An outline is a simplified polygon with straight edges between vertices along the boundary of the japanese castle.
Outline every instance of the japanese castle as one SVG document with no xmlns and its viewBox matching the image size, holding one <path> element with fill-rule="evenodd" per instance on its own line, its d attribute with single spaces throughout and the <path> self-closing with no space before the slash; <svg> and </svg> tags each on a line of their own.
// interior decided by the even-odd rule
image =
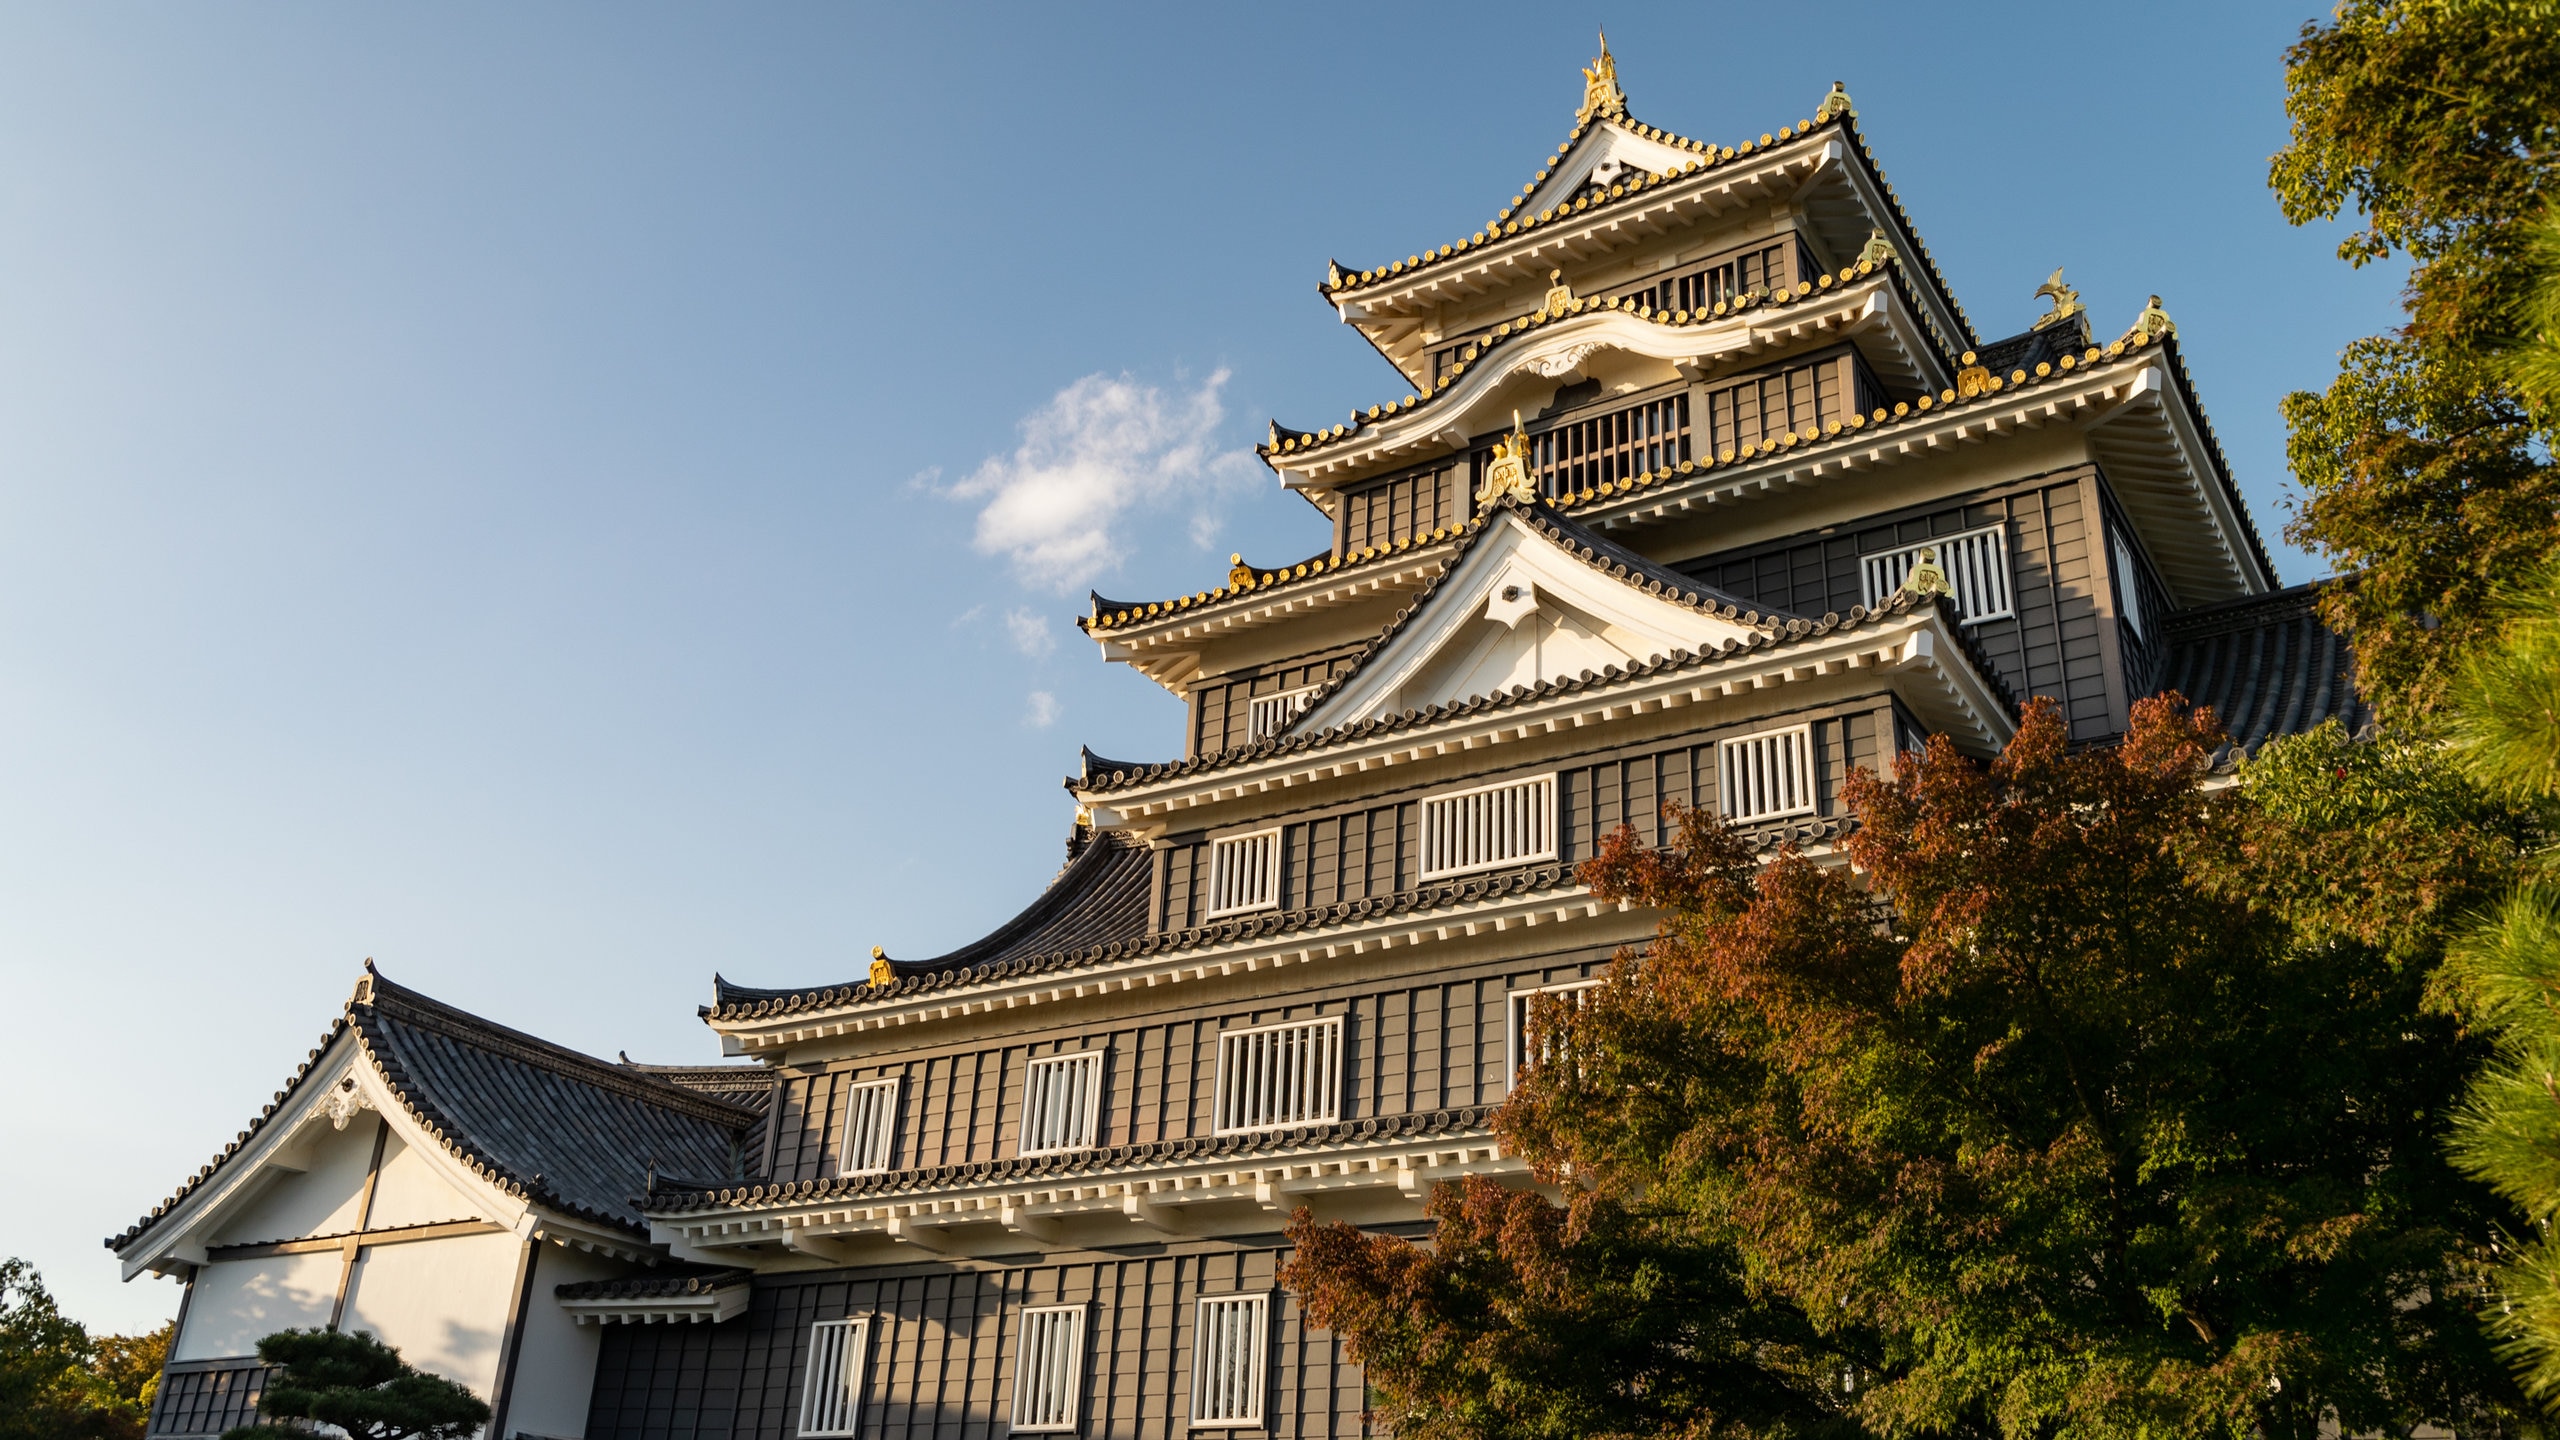
<svg viewBox="0 0 2560 1440">
<path fill-rule="evenodd" d="M 679 1068 L 595 1059 L 439 1003 L 367 968 L 317 1046 L 223 1151 L 109 1245 L 126 1273 L 182 1281 L 186 1296 L 149 1434 L 208 1437 L 254 1416 L 258 1337 L 289 1325 L 364 1329 L 487 1397 L 493 1437 L 1355 1436 L 1369 1433 L 1360 1369 L 1277 1283 L 1293 1211 L 1420 1239 L 1430 1188 L 1470 1174 L 1531 1183 L 1489 1124 L 1514 1075 L 1530 996 L 1584 986 L 1652 917 L 1592 898 L 1575 869 L 1619 825 L 1660 841 L 1667 800 L 1712 808 L 1768 846 L 1827 853 L 1843 834 L 1842 779 L 1937 734 L 1989 757 L 2031 696 L 2054 696 L 2080 742 L 2119 735 L 2134 700 L 2169 687 L 2219 710 L 2239 750 L 2334 717 L 2362 726 L 2345 644 L 2317 621 L 2308 588 L 2280 589 L 2156 298 L 2123 328 L 2099 326 L 2058 272 L 2019 304 L 2020 332 L 1985 340 L 1944 282 L 1835 85 L 1806 119 L 1722 144 L 1636 121 L 1603 48 L 1564 141 L 1480 228 L 1380 266 L 1329 266 L 1320 294 L 1400 374 L 1390 397 L 1320 428 L 1271 427 L 1262 458 L 1332 526 L 1323 552 L 1281 565 L 1243 559 L 1194 594 L 1092 601 L 1084 632 L 1185 709 L 1181 755 L 1077 761 L 1067 863 L 1023 911 L 974 943 L 931 959 L 881 955 L 779 990 L 714 982 L 702 1016 L 727 1062 Z"/>
</svg>

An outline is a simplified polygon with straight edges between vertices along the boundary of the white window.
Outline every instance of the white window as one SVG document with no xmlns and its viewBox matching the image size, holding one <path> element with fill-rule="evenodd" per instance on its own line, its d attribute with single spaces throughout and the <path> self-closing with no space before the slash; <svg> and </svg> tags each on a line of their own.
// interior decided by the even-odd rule
<svg viewBox="0 0 2560 1440">
<path fill-rule="evenodd" d="M 841 1174 L 848 1176 L 886 1172 L 893 1158 L 901 1080 L 894 1077 L 852 1085 L 847 1096 Z"/>
<path fill-rule="evenodd" d="M 1719 802 L 1724 819 L 1737 822 L 1753 822 L 1809 812 L 1816 808 L 1809 725 L 1719 742 Z"/>
<path fill-rule="evenodd" d="M 1204 1297 L 1198 1303 L 1194 1342 L 1191 1424 L 1196 1427 L 1256 1427 L 1263 1423 L 1266 1335 L 1269 1294 Z"/>
<path fill-rule="evenodd" d="M 1992 526 L 1866 557 L 1863 562 L 1865 602 L 1870 608 L 1888 600 L 1898 591 L 1923 550 L 1934 550 L 1938 564 L 1946 573 L 1964 624 L 2009 617 L 2013 614 L 2003 525 Z"/>
<path fill-rule="evenodd" d="M 2123 614 L 2138 639 L 2144 638 L 2144 619 L 2133 553 L 2122 532 L 2112 534 L 2112 552 L 2118 592 L 2120 596 Z"/>
<path fill-rule="evenodd" d="M 1215 1122 L 1216 1133 L 1225 1134 L 1337 1121 L 1340 1113 L 1340 1077 L 1343 1055 L 1343 1019 L 1336 1017 L 1222 1032 L 1219 1046 Z"/>
<path fill-rule="evenodd" d="M 1023 1114 L 1017 1153 L 1029 1155 L 1090 1148 L 1096 1144 L 1105 1051 L 1092 1050 L 1031 1060 L 1026 1068 Z"/>
<path fill-rule="evenodd" d="M 1085 1306 L 1074 1305 L 1027 1308 L 1022 1313 L 1018 1339 L 1011 1430 L 1015 1432 L 1063 1432 L 1078 1429 L 1084 1352 Z"/>
<path fill-rule="evenodd" d="M 1431 879 L 1524 862 L 1551 859 L 1556 856 L 1554 776 L 1542 776 L 1526 780 L 1500 783 L 1425 800 L 1422 807 L 1421 879 Z"/>
<path fill-rule="evenodd" d="M 1319 687 L 1309 686 L 1279 694 L 1251 699 L 1249 710 L 1249 738 L 1257 739 L 1276 734 L 1305 709 Z"/>
<path fill-rule="evenodd" d="M 1528 1048 L 1534 1001 L 1541 996 L 1559 997 L 1568 1008 L 1578 1008 L 1585 993 L 1602 983 L 1597 980 L 1585 980 L 1510 993 L 1509 1058 L 1509 1074 L 1516 1077 L 1525 1066 L 1548 1057 L 1553 1048 L 1551 1039 L 1533 1055 Z"/>
<path fill-rule="evenodd" d="M 1210 883 L 1203 914 L 1214 917 L 1272 908 L 1278 904 L 1281 849 L 1281 831 L 1274 829 L 1212 841 L 1210 848 Z"/>
<path fill-rule="evenodd" d="M 803 1437 L 853 1437 L 857 1432 L 868 1328 L 868 1318 L 818 1322 L 812 1329 L 798 1432 Z"/>
</svg>

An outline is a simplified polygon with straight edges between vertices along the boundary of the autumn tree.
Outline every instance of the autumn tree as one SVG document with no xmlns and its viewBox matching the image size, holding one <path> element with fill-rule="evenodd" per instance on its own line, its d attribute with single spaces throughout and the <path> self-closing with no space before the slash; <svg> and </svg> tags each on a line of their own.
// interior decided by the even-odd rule
<svg viewBox="0 0 2560 1440">
<path fill-rule="evenodd" d="M 0 1261 L 0 1440 L 139 1440 L 144 1430 L 172 1326 L 145 1335 L 92 1337 L 77 1321 L 62 1315 L 33 1266 L 15 1258 Z"/>
<path fill-rule="evenodd" d="M 2406 721 L 2435 711 L 2458 656 L 2494 629 L 2486 615 L 2494 589 L 2560 551 L 2560 472 L 2550 461 L 2560 411 L 2527 403 L 2500 357 L 2514 345 L 2531 284 L 2533 222 L 2553 200 L 2560 157 L 2560 5 L 2551 0 L 2344 0 L 2329 23 L 2309 25 L 2286 56 L 2290 143 L 2272 159 L 2271 183 L 2289 220 L 2301 224 L 2353 215 L 2359 224 L 2339 249 L 2356 266 L 2397 257 L 2410 265 L 2400 329 L 2352 343 L 2327 390 L 2286 398 L 2290 464 L 2307 497 L 2286 529 L 2289 538 L 2327 556 L 2347 579 L 2322 595 L 2325 618 L 2355 640 L 2361 684 L 2389 718 Z"/>
<path fill-rule="evenodd" d="M 1568 1433 L 1639 1435 L 1726 1433 L 2299 1436 L 2448 1424 L 2469 1435 L 2519 1427 L 2528 1408 L 2479 1327 L 2480 1265 L 2505 1209 L 2450 1166 L 2439 1137 L 2480 1049 L 2426 1000 L 2429 976 L 2463 914 L 2513 873 L 2515 835 L 2429 748 L 2353 746 L 2335 728 L 2274 747 L 2234 793 L 2199 789 L 2220 737 L 2211 717 L 2164 698 L 2141 703 L 2121 746 L 2075 754 L 2055 706 L 2038 701 L 1994 764 L 1971 762 L 1943 739 L 1846 789 L 1860 823 L 1843 868 L 1787 852 L 1768 862 L 1710 815 L 1680 811 L 1676 843 L 1651 851 L 1622 830 L 1582 872 L 1597 894 L 1657 911 L 1656 938 L 1617 957 L 1605 984 L 1537 1022 L 1544 1060 L 1526 1071 L 1497 1123 L 1566 1206 L 1531 1195 L 1436 1197 L 1431 1251 L 1298 1221 L 1292 1280 L 1316 1320 L 1346 1332 L 1387 1409 L 1446 1439 Z M 1676 1308 L 1655 1299 L 1673 1275 L 1700 1297 Z M 1521 1401 L 1562 1374 L 1569 1399 Z"/>
</svg>

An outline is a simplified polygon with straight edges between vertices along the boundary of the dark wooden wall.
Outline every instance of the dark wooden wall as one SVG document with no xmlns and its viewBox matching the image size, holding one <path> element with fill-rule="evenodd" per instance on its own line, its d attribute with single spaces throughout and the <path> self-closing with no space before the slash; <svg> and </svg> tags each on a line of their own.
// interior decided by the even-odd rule
<svg viewBox="0 0 2560 1440">
<path fill-rule="evenodd" d="M 2113 640 L 2103 638 L 2100 599 L 2108 585 L 2106 543 L 2099 520 L 2099 481 L 2094 467 L 2082 466 L 1978 493 L 1683 563 L 1680 569 L 1734 595 L 1787 611 L 1816 617 L 1863 603 L 1861 557 L 1996 523 L 2005 525 L 2014 618 L 1979 623 L 1968 628 L 2016 699 L 2050 695 L 2063 703 L 2076 740 L 2100 739 L 2117 733 L 2123 723 L 2121 678 L 2110 674 Z"/>
<path fill-rule="evenodd" d="M 1269 664 L 1229 672 L 1195 686 L 1189 694 L 1191 755 L 1211 753 L 1249 740 L 1250 700 L 1318 684 L 1347 668 L 1365 645 L 1349 644 Z"/>
<path fill-rule="evenodd" d="M 781 1440 L 795 1434 L 811 1324 L 851 1316 L 872 1316 L 859 1434 L 866 1440 L 996 1440 L 1007 1433 L 1020 1310 L 1033 1305 L 1088 1303 L 1081 1435 L 1091 1440 L 1171 1440 L 1188 1429 L 1192 1331 L 1199 1296 L 1262 1290 L 1274 1294 L 1263 1428 L 1213 1433 L 1291 1440 L 1353 1440 L 1366 1435 L 1364 1380 L 1333 1333 L 1308 1326 L 1276 1277 L 1287 1250 L 1196 1247 L 1187 1252 L 986 1269 L 911 1268 L 890 1272 L 834 1272 L 758 1279 L 749 1312 L 727 1323 L 605 1327 L 587 1432 L 588 1440 Z"/>
<path fill-rule="evenodd" d="M 1657 840 L 1658 811 L 1668 798 L 1708 807 L 1717 804 L 1714 745 L 1721 738 L 1812 720 L 1821 759 L 1819 814 L 1830 814 L 1850 766 L 1878 764 L 1876 713 L 1887 703 L 1880 697 L 1707 727 L 1671 742 L 1658 741 L 1504 769 L 1295 816 L 1283 823 L 1282 910 L 1325 905 L 1398 893 L 1416 886 L 1420 801 L 1434 793 L 1551 771 L 1559 774 L 1559 849 L 1567 864 L 1589 857 L 1601 838 L 1624 819 Z M 1162 930 L 1182 929 L 1202 922 L 1199 895 L 1205 884 L 1209 836 L 1204 832 L 1177 839 L 1161 852 L 1158 913 Z"/>
<path fill-rule="evenodd" d="M 1470 497 L 1463 490 L 1467 473 L 1461 461 L 1446 460 L 1345 491 L 1342 497 L 1343 513 L 1335 553 L 1338 557 L 1372 547 L 1384 547 L 1466 521 L 1471 511 Z"/>
<path fill-rule="evenodd" d="M 1026 1063 L 1039 1056 L 1092 1048 L 1107 1049 L 1099 1143 L 1108 1146 L 1212 1135 L 1218 1037 L 1223 1029 L 1325 1015 L 1345 1015 L 1343 1117 L 1352 1119 L 1499 1103 L 1508 1092 L 1508 994 L 1582 976 L 1607 963 L 1611 947 L 1570 945 L 1543 955 L 1479 963 L 1462 972 L 1394 983 L 1322 987 L 1289 997 L 1097 1023 L 991 1045 L 961 1046 L 809 1071 L 786 1069 L 778 1082 L 772 1180 L 784 1183 L 838 1173 L 849 1085 L 894 1075 L 902 1077 L 894 1169 L 994 1161 L 1016 1154 Z"/>
</svg>

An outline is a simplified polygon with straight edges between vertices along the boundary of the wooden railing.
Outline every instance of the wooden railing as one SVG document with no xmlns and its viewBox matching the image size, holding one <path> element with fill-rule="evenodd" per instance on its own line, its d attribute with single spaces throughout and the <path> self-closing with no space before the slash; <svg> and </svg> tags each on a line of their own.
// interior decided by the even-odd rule
<svg viewBox="0 0 2560 1440">
<path fill-rule="evenodd" d="M 1791 287 L 1811 276 L 1817 267 L 1800 241 L 1790 234 L 1710 256 L 1638 286 L 1608 291 L 1610 298 L 1627 300 L 1666 313 L 1709 311 L 1756 292 L 1766 294 Z M 1433 387 L 1443 384 L 1463 351 L 1490 336 L 1494 321 L 1445 339 L 1430 351 L 1428 366 Z"/>
<path fill-rule="evenodd" d="M 1594 490 L 1601 484 L 1676 465 L 1692 458 L 1689 395 L 1682 391 L 1612 411 L 1564 420 L 1529 432 L 1529 468 L 1543 495 L 1550 498 Z M 1492 453 L 1489 446 L 1473 453 L 1470 492 L 1479 487 Z"/>
</svg>

